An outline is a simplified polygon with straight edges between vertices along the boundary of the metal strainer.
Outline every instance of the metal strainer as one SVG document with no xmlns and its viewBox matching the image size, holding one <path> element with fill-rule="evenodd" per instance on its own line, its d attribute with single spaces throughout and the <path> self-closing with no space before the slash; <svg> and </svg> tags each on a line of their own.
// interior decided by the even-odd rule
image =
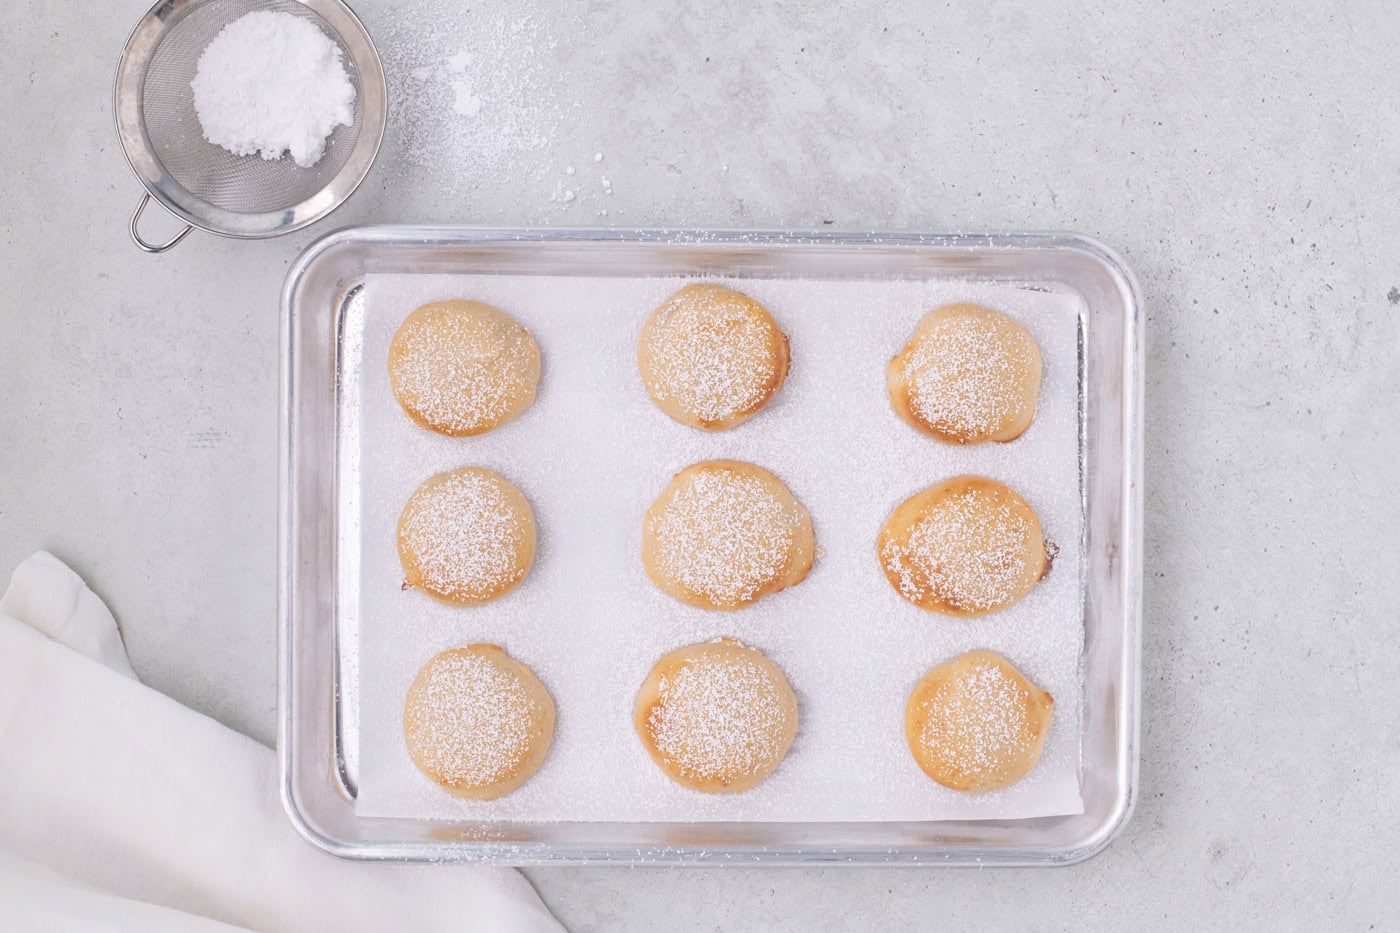
<svg viewBox="0 0 1400 933">
<path fill-rule="evenodd" d="M 127 41 L 116 73 L 113 107 L 118 135 L 128 162 L 147 190 L 128 224 L 135 243 L 147 252 L 162 252 L 174 246 L 195 227 L 231 238 L 263 238 L 289 233 L 321 219 L 345 201 L 367 175 L 380 145 L 385 127 L 387 94 L 382 66 L 369 35 L 357 17 L 341 0 L 161 0 L 146 13 Z M 347 71 L 356 92 L 353 124 L 337 127 L 328 140 L 324 157 L 311 168 L 301 168 L 288 156 L 269 162 L 258 155 L 238 156 L 205 140 L 194 106 L 191 84 L 200 55 L 226 24 L 248 13 L 261 10 L 287 12 L 313 22 L 340 46 Z M 165 242 L 151 243 L 141 237 L 137 226 L 143 210 L 152 198 L 187 224 L 184 230 Z"/>
</svg>

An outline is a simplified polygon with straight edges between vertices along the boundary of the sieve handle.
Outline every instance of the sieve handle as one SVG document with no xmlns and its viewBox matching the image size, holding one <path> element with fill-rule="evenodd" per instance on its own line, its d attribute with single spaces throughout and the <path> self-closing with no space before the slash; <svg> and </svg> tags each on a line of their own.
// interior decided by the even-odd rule
<svg viewBox="0 0 1400 933">
<path fill-rule="evenodd" d="M 155 254 L 162 253 L 172 248 L 187 236 L 194 229 L 192 224 L 187 224 L 183 230 L 164 243 L 154 244 L 143 239 L 138 230 L 138 222 L 145 208 L 151 199 L 150 193 L 146 193 L 133 214 L 129 224 L 129 231 L 133 240 L 139 248 L 146 252 Z"/>
</svg>

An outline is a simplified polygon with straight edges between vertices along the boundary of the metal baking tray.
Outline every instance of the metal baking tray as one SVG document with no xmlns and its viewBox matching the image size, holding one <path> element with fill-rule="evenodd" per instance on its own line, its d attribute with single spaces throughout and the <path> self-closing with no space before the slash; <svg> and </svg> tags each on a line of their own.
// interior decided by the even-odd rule
<svg viewBox="0 0 1400 933">
<path fill-rule="evenodd" d="M 457 860 L 519 865 L 599 862 L 633 864 L 1053 865 L 1079 862 L 1101 851 L 1121 831 L 1133 809 L 1137 786 L 1142 568 L 1142 334 L 1139 295 L 1130 271 L 1107 247 L 1085 236 L 1063 233 L 960 234 L 559 229 L 383 226 L 344 229 L 311 244 L 291 267 L 282 294 L 279 557 L 279 756 L 281 797 L 294 827 L 318 847 L 341 857 L 386 860 Z M 363 276 L 385 272 L 581 275 L 699 275 L 972 280 L 1071 289 L 1081 297 L 1079 398 L 1084 577 L 1083 712 L 1080 771 L 1083 814 L 1014 820 L 875 822 L 454 822 L 360 817 L 355 812 L 357 632 L 353 586 L 359 559 L 358 412 L 345 401 L 357 381 Z"/>
</svg>

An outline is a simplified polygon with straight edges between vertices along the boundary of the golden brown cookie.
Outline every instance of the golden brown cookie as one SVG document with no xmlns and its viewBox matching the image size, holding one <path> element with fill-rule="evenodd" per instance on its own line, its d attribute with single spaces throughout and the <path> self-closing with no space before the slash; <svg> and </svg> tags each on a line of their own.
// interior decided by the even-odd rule
<svg viewBox="0 0 1400 933">
<path fill-rule="evenodd" d="M 541 369 L 539 348 L 528 330 L 492 306 L 477 301 L 455 300 L 425 304 L 406 317 L 390 343 L 388 366 L 392 393 L 409 417 L 423 427 L 452 437 L 482 434 L 514 418 L 534 401 Z"/>
<path fill-rule="evenodd" d="M 921 608 L 958 616 L 975 616 L 999 610 L 1017 602 L 1048 572 L 1050 559 L 1036 512 L 1018 493 L 997 481 L 977 476 L 956 476 L 917 494 L 900 504 L 886 521 L 878 539 L 878 555 L 887 578 L 900 595 Z"/>
<path fill-rule="evenodd" d="M 635 707 L 634 724 L 645 748 L 669 778 L 686 787 L 709 793 L 739 792 L 754 787 L 774 771 L 793 743 L 798 721 L 796 697 L 781 670 L 757 650 L 724 638 L 671 652 L 659 660 L 641 688 Z"/>
<path fill-rule="evenodd" d="M 682 602 L 705 609 L 735 610 L 803 580 L 811 568 L 815 549 L 810 516 L 778 478 L 760 467 L 739 461 L 719 460 L 696 463 L 677 474 L 644 516 L 642 558 L 648 576 L 659 588 Z"/>
<path fill-rule="evenodd" d="M 1053 698 L 1030 681 L 1006 659 L 990 651 L 976 649 L 932 669 L 914 688 L 905 707 L 905 732 L 908 745 L 919 767 L 933 780 L 955 790 L 979 793 L 1007 788 L 1025 777 L 1038 762 L 1052 720 Z"/>
<path fill-rule="evenodd" d="M 690 284 L 679 290 L 656 309 L 643 327 L 638 349 L 639 366 L 647 389 L 657 406 L 678 422 L 716 432 L 740 424 L 761 410 L 784 383 L 789 369 L 789 340 L 765 308 L 743 293 L 715 284 Z"/>
<path fill-rule="evenodd" d="M 405 576 L 405 588 L 416 588 L 443 602 L 460 606 L 478 605 L 497 598 L 517 586 L 530 571 L 536 546 L 536 526 L 530 505 L 518 488 L 490 469 L 467 467 L 430 477 L 415 490 L 399 517 L 397 533 L 398 550 Z"/>
<path fill-rule="evenodd" d="M 891 403 L 898 416 L 916 428 L 948 443 L 975 444 L 989 440 L 1007 442 L 1019 437 L 1034 420 L 1042 372 L 1041 354 L 1035 340 L 1023 326 L 1002 312 L 974 304 L 951 304 L 934 309 L 921 320 L 908 344 L 889 363 L 887 377 Z"/>
<path fill-rule="evenodd" d="M 495 799 L 522 785 L 539 768 L 551 744 L 556 711 L 549 693 L 533 672 L 493 644 L 475 644 L 443 651 L 427 661 L 407 691 L 403 719 L 407 750 L 418 769 L 455 796 L 478 799 Z"/>
</svg>

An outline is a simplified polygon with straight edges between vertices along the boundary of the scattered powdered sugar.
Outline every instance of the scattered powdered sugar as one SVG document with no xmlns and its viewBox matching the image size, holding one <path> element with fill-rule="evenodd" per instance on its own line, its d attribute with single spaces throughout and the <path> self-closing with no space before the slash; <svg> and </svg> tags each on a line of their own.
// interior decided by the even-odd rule
<svg viewBox="0 0 1400 933">
<path fill-rule="evenodd" d="M 366 274 L 362 352 L 342 362 L 360 374 L 360 577 L 346 597 L 359 605 L 359 744 L 357 816 L 453 820 L 760 821 L 1007 819 L 1079 812 L 1082 617 L 1078 464 L 1078 296 L 957 280 L 713 276 L 706 279 L 740 290 L 768 308 L 788 334 L 797 364 L 764 410 L 732 430 L 709 433 L 674 422 L 652 403 L 638 369 L 637 344 L 647 316 L 692 278 L 613 276 L 605 262 L 587 275 L 557 276 L 546 266 L 486 271 L 470 253 L 451 253 L 462 274 Z M 644 516 L 674 474 L 698 462 L 724 459 L 753 463 L 773 473 L 809 513 L 821 554 L 804 581 L 732 613 L 683 605 L 651 583 L 641 560 Z M 777 769 L 751 791 L 704 795 L 670 781 L 647 753 L 634 725 L 637 693 L 659 660 L 677 649 L 724 636 L 755 646 L 782 671 L 797 696 L 800 733 Z M 1016 489 L 1035 509 L 1045 532 L 1063 545 L 1054 571 L 1009 608 L 974 618 L 951 618 L 911 606 L 888 582 L 877 546 L 882 524 L 899 503 L 923 489 L 961 473 L 988 476 Z M 516 791 L 493 801 L 457 799 L 423 779 L 403 749 L 403 698 L 420 667 L 439 650 L 491 641 L 536 672 L 559 712 L 552 745 L 539 771 Z M 1037 420 L 1010 444 L 948 445 L 915 430 L 890 410 L 885 368 L 929 309 L 967 300 L 1005 311 L 1028 328 L 1042 349 L 1045 371 Z M 393 399 L 385 363 L 391 338 L 406 314 L 426 302 L 472 298 L 506 310 L 536 337 L 543 360 L 536 403 L 499 429 L 469 438 L 439 437 L 412 424 Z M 930 781 L 911 756 L 902 727 L 911 690 L 931 668 L 978 647 L 1000 653 L 1056 698 L 1054 722 L 1035 770 L 1013 787 L 985 794 L 963 794 Z M 527 495 L 540 531 L 534 567 L 515 590 L 487 604 L 459 609 L 399 589 L 403 577 L 393 537 L 402 505 L 425 477 L 469 465 L 495 470 Z M 569 163 L 583 176 L 595 145 L 550 167 L 561 175 Z"/>
<path fill-rule="evenodd" d="M 729 781 L 767 769 L 777 756 L 790 724 L 781 689 L 765 667 L 746 657 L 697 655 L 660 681 L 657 701 L 646 723 L 660 755 L 693 781 Z"/>
<path fill-rule="evenodd" d="M 412 552 L 425 581 L 431 581 L 433 590 L 455 598 L 486 599 L 523 577 L 530 565 L 519 558 L 527 519 L 503 489 L 500 480 L 485 471 L 470 469 L 454 472 L 417 490 L 405 506 L 399 529 L 400 546 Z"/>
<path fill-rule="evenodd" d="M 801 517 L 779 498 L 764 479 L 725 468 L 712 468 L 685 475 L 667 498 L 665 507 L 649 514 L 649 529 L 658 548 L 657 566 L 666 576 L 719 605 L 742 605 L 781 576 L 787 566 Z"/>
<path fill-rule="evenodd" d="M 406 319 L 395 337 L 395 346 L 400 350 L 392 365 L 399 399 L 433 425 L 459 433 L 470 433 L 500 420 L 534 391 L 537 353 L 529 331 L 492 312 L 446 311 Z"/>
<path fill-rule="evenodd" d="M 519 677 L 473 651 L 448 651 L 431 658 L 405 699 L 404 722 L 406 740 L 411 756 L 445 783 L 460 787 L 483 787 L 498 783 L 514 773 L 530 749 L 534 722 L 540 711 Z"/>
<path fill-rule="evenodd" d="M 717 423 L 753 409 L 767 400 L 777 375 L 774 344 L 783 339 L 771 320 L 751 307 L 743 298 L 708 290 L 686 290 L 668 300 L 655 314 L 654 321 L 644 332 L 651 368 L 647 386 L 659 401 L 673 400 L 703 422 Z"/>
<path fill-rule="evenodd" d="M 942 683 L 920 706 L 926 717 L 919 736 L 920 742 L 960 774 L 969 776 L 987 773 L 1003 766 L 1008 760 L 1019 758 L 1037 737 L 1026 714 L 1030 695 L 1026 687 L 1006 673 L 1001 666 L 985 658 L 978 658 L 962 676 Z"/>
<path fill-rule="evenodd" d="M 881 557 L 888 569 L 899 576 L 901 593 L 915 603 L 933 593 L 954 608 L 981 611 L 1006 604 L 1027 577 L 1027 552 L 1039 544 L 1032 522 L 1003 497 L 991 496 L 976 486 L 942 499 L 917 520 L 905 545 L 893 538 L 883 541 Z"/>
<path fill-rule="evenodd" d="M 439 197 L 456 197 L 486 186 L 545 179 L 566 111 L 573 107 L 573 87 L 561 64 L 559 35 L 583 29 L 568 9 L 544 11 L 496 0 L 467 5 L 449 0 L 424 0 L 415 4 L 413 15 L 392 18 L 375 31 L 385 68 L 392 117 L 385 143 L 392 155 L 379 160 L 412 177 L 420 188 L 427 179 Z"/>
<path fill-rule="evenodd" d="M 953 316 L 940 320 L 931 332 L 918 335 L 913 349 L 906 360 L 910 407 L 927 423 L 953 436 L 983 436 L 997 431 L 1024 406 L 1021 375 L 1031 366 L 1036 354 L 1035 346 L 1018 335 L 990 329 L 981 317 Z"/>
<path fill-rule="evenodd" d="M 277 160 L 289 151 L 297 166 L 312 167 L 324 154 L 326 141 L 336 127 L 353 123 L 355 91 L 344 65 L 341 48 L 310 21 L 286 12 L 254 11 L 228 23 L 201 54 L 191 86 L 195 108 L 206 140 L 242 157 L 258 153 L 266 160 Z"/>
</svg>

